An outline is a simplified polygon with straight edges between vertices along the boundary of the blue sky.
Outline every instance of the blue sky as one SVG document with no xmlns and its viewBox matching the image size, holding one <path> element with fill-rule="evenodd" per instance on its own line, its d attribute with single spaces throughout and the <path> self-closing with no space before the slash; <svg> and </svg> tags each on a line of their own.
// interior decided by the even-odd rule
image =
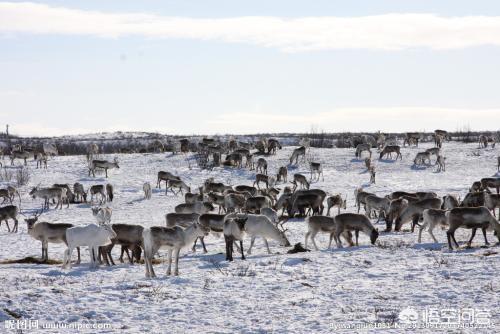
<svg viewBox="0 0 500 334">
<path fill-rule="evenodd" d="M 326 131 L 393 131 L 446 129 L 453 130 L 467 126 L 477 129 L 498 130 L 500 118 L 500 2 L 494 1 L 205 1 L 90 1 L 0 2 L 0 119 L 10 124 L 13 132 L 26 135 L 55 135 L 118 130 L 156 131 L 179 134 L 205 133 L 306 132 L 313 128 Z"/>
</svg>

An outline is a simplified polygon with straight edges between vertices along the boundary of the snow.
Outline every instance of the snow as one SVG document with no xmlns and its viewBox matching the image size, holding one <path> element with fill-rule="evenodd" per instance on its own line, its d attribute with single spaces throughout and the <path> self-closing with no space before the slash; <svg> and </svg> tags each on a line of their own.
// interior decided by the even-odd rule
<svg viewBox="0 0 500 334">
<path fill-rule="evenodd" d="M 73 266 L 73 270 L 62 270 L 59 265 L 31 264 L 0 264 L 0 321 L 13 318 L 5 310 L 42 322 L 91 322 L 110 323 L 114 327 L 109 332 L 122 329 L 133 333 L 146 331 L 163 332 L 215 332 L 222 333 L 245 332 L 330 332 L 340 323 L 396 322 L 399 312 L 409 306 L 421 310 L 427 307 L 490 309 L 492 322 L 500 316 L 500 287 L 498 279 L 499 247 L 492 244 L 488 249 L 482 248 L 483 237 L 478 233 L 471 249 L 448 251 L 445 232 L 439 229 L 434 232 L 441 244 L 434 244 L 428 233 L 423 232 L 423 244 L 416 244 L 417 234 L 408 232 L 409 226 L 403 226 L 404 232 L 381 233 L 377 246 L 370 245 L 368 237 L 362 234 L 359 247 L 326 250 L 328 235 L 319 234 L 316 241 L 322 250 L 286 255 L 286 249 L 270 240 L 272 255 L 268 255 L 261 240 L 257 240 L 253 253 L 243 262 L 235 251 L 235 262 L 225 262 L 223 238 L 206 237 L 208 254 L 203 254 L 199 247 L 194 254 L 188 248 L 182 251 L 179 277 L 165 277 L 166 264 L 155 265 L 158 279 L 145 279 L 143 265 L 118 264 L 119 246 L 112 251 L 118 265 L 90 271 L 88 251 L 82 249 L 82 264 Z M 144 200 L 142 185 L 147 180 L 155 187 L 158 170 L 167 170 L 179 176 L 193 188 L 200 186 L 206 178 L 213 177 L 218 181 L 233 185 L 253 183 L 254 171 L 217 168 L 211 171 L 203 171 L 188 165 L 185 155 L 151 154 L 108 155 L 107 160 L 118 159 L 121 168 L 108 171 L 108 180 L 101 174 L 94 178 L 88 176 L 85 156 L 61 156 L 48 161 L 49 169 L 37 171 L 35 162 L 29 162 L 32 175 L 30 184 L 21 188 L 23 212 L 31 212 L 43 203 L 28 196 L 31 186 L 81 182 L 87 189 L 91 184 L 112 183 L 115 191 L 112 222 L 149 226 L 165 224 L 165 215 L 184 199 L 154 188 L 151 200 Z M 323 189 L 330 194 L 341 193 L 348 196 L 348 211 L 354 212 L 353 189 L 362 186 L 382 196 L 396 190 L 415 191 L 435 191 L 441 196 L 449 193 L 464 196 L 473 181 L 496 174 L 497 149 L 477 149 L 477 144 L 445 143 L 443 151 L 447 159 L 446 172 L 437 173 L 435 165 L 425 168 L 412 168 L 414 154 L 431 146 L 426 143 L 419 148 L 402 148 L 403 161 L 378 160 L 374 153 L 378 183 L 370 185 L 363 159 L 354 159 L 354 149 L 310 149 L 309 158 L 323 163 L 324 181 L 313 183 L 313 187 Z M 20 216 L 19 234 L 9 234 L 3 225 L 0 229 L 0 261 L 41 256 L 41 243 L 31 239 Z M 41 216 L 42 221 L 86 224 L 95 222 L 88 204 L 73 204 L 67 209 L 49 211 Z M 292 219 L 286 225 L 290 243 L 304 242 L 306 227 L 303 219 Z M 270 173 L 287 164 L 293 147 L 285 147 L 274 156 L 267 157 Z M 65 246 L 49 243 L 49 258 L 62 260 Z M 289 180 L 296 171 L 308 174 L 307 166 L 302 163 L 289 169 Z M 463 242 L 470 234 L 470 230 L 458 230 L 456 239 Z M 377 226 L 381 231 L 386 225 L 381 221 Z M 490 231 L 489 242 L 497 241 Z M 421 329 L 430 332 L 434 329 Z"/>
</svg>

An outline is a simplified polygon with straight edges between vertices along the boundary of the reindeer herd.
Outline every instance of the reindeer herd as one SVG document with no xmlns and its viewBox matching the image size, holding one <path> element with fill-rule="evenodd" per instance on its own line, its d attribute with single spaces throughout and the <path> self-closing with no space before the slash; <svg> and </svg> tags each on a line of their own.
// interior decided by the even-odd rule
<svg viewBox="0 0 500 334">
<path fill-rule="evenodd" d="M 328 250 L 334 240 L 338 249 L 343 247 L 342 239 L 348 246 L 358 246 L 359 232 L 368 236 L 371 244 L 375 245 L 380 233 L 370 219 L 384 220 L 386 225 L 385 234 L 401 232 L 404 225 L 409 224 L 412 233 L 418 225 L 418 243 L 425 229 L 435 242 L 439 242 L 434 233 L 436 227 L 445 227 L 449 248 L 458 247 L 454 232 L 460 228 L 471 229 L 471 236 L 467 243 L 468 248 L 479 228 L 487 245 L 487 231 L 492 230 L 500 242 L 500 225 L 495 217 L 495 210 L 500 207 L 500 178 L 484 178 L 474 183 L 463 200 L 450 194 L 440 197 L 435 192 L 409 192 L 398 190 L 382 196 L 357 187 L 354 192 L 356 213 L 348 212 L 347 194 L 328 195 L 324 190 L 310 186 L 325 178 L 322 163 L 307 160 L 308 142 L 292 151 L 288 165 L 280 166 L 272 173 L 268 162 L 282 146 L 277 139 L 260 140 L 255 146 L 248 144 L 230 143 L 224 166 L 247 169 L 256 173 L 253 185 L 225 184 L 210 177 L 196 187 L 187 184 L 180 176 L 168 171 L 157 171 L 156 188 L 160 189 L 165 182 L 165 196 L 169 191 L 178 199 L 180 194 L 184 200 L 165 216 L 165 225 L 152 227 L 112 222 L 112 208 L 102 206 L 115 198 L 112 183 L 91 185 L 87 191 L 77 181 L 72 188 L 65 184 L 55 184 L 51 187 L 33 187 L 29 193 L 32 198 L 43 200 L 42 208 L 32 216 L 25 218 L 29 235 L 42 243 L 42 261 L 48 261 L 48 243 L 64 243 L 67 247 L 64 253 L 63 268 L 71 268 L 72 253 L 76 248 L 80 260 L 80 247 L 89 247 L 91 267 L 96 267 L 100 263 L 115 265 L 111 251 L 115 245 L 121 246 L 120 263 L 126 253 L 130 264 L 138 263 L 143 256 L 146 277 L 156 277 L 152 261 L 160 249 L 166 249 L 168 256 L 167 276 L 172 274 L 172 262 L 175 257 L 174 276 L 179 274 L 179 257 L 181 249 L 188 247 L 195 251 L 198 241 L 207 254 L 205 240 L 209 235 L 224 236 L 226 260 L 233 261 L 234 246 L 245 260 L 244 240 L 249 239 L 251 244 L 245 253 L 251 254 L 256 238 L 260 237 L 270 255 L 269 239 L 275 241 L 282 247 L 290 247 L 285 224 L 295 217 L 304 217 L 307 228 L 304 243 L 306 250 L 310 240 L 315 250 L 319 249 L 314 238 L 319 232 L 329 234 Z M 401 146 L 380 134 L 378 138 L 363 136 L 356 145 L 354 155 L 359 160 L 365 151 L 369 155 L 364 162 L 370 177 L 370 183 L 375 183 L 375 166 L 372 160 L 372 149 L 378 150 L 380 159 L 402 159 Z M 39 221 L 40 216 L 54 204 L 56 209 L 62 209 L 65 203 L 67 208 L 72 203 L 86 203 L 90 194 L 91 212 L 97 223 L 83 226 Z M 10 232 L 17 232 L 22 198 L 17 189 L 11 186 L 0 190 L 0 199 L 11 204 L 0 207 L 0 223 L 5 221 Z M 445 130 L 436 130 L 434 134 L 434 147 L 416 155 L 414 165 L 431 164 L 431 157 L 435 155 L 438 171 L 445 171 L 445 158 L 442 154 L 443 141 L 451 139 Z M 95 159 L 99 149 L 91 144 L 87 152 L 89 178 L 102 170 L 108 179 L 108 170 L 120 168 L 117 159 L 110 161 Z M 417 133 L 407 133 L 402 146 L 418 146 L 423 137 Z M 309 170 L 309 176 L 295 172 L 289 181 L 288 173 L 292 166 L 304 162 Z M 152 200 L 153 194 L 150 182 L 143 182 L 144 200 Z M 11 159 L 28 159 L 31 155 L 23 155 L 14 149 Z M 8 222 L 9 218 L 15 222 L 12 231 Z M 17 195 L 20 205 L 13 205 Z M 497 167 L 500 172 L 500 156 Z M 253 146 L 257 151 L 252 153 Z"/>
</svg>

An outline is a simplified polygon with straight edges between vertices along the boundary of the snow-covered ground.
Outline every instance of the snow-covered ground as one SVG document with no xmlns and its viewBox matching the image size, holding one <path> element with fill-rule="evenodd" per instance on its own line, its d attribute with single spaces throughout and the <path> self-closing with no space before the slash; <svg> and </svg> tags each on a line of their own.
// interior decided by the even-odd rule
<svg viewBox="0 0 500 334">
<path fill-rule="evenodd" d="M 139 333 L 145 331 L 181 333 L 190 332 L 226 333 L 241 332 L 330 332 L 341 326 L 380 323 L 398 324 L 400 312 L 427 312 L 453 310 L 462 315 L 470 308 L 478 318 L 487 318 L 493 323 L 500 318 L 499 246 L 482 247 L 482 237 L 479 232 L 471 249 L 447 250 L 445 231 L 434 232 L 441 243 L 436 245 L 425 231 L 422 244 L 416 244 L 417 235 L 407 231 L 381 234 L 376 246 L 371 246 L 366 235 L 361 237 L 359 247 L 326 250 L 327 235 L 318 235 L 317 242 L 324 250 L 292 254 L 275 242 L 270 242 L 273 254 L 269 255 L 259 239 L 252 254 L 243 262 L 236 253 L 234 263 L 225 262 L 223 238 L 206 237 L 208 254 L 186 250 L 182 252 L 179 277 L 165 277 L 166 264 L 156 265 L 157 279 L 145 279 L 143 265 L 120 264 L 91 271 L 88 267 L 88 251 L 82 250 L 82 264 L 65 271 L 57 265 L 17 264 L 0 264 L 0 321 L 14 319 L 10 314 L 16 314 L 25 319 L 53 322 L 105 323 L 113 325 L 107 332 L 122 330 Z M 154 188 L 151 201 L 143 200 L 142 184 L 148 180 L 154 187 L 158 170 L 167 170 L 179 175 L 195 189 L 209 176 L 227 184 L 252 184 L 255 173 L 247 170 L 221 169 L 206 171 L 190 168 L 185 156 L 165 154 L 110 155 L 119 159 L 120 169 L 109 171 L 109 179 L 88 177 L 85 156 L 57 157 L 49 161 L 49 170 L 35 170 L 34 162 L 30 162 L 32 176 L 29 185 L 22 188 L 22 208 L 25 212 L 41 207 L 41 201 L 30 199 L 28 192 L 32 186 L 80 182 L 86 186 L 108 182 L 114 184 L 113 222 L 148 225 L 165 225 L 164 216 L 184 199 Z M 361 185 L 382 196 L 396 190 L 415 191 L 433 191 L 442 196 L 449 193 L 464 196 L 473 181 L 496 174 L 498 149 L 477 149 L 477 144 L 445 143 L 443 151 L 447 159 L 446 173 L 435 173 L 435 167 L 412 168 L 415 153 L 431 146 L 423 143 L 420 148 L 403 148 L 403 161 L 375 160 L 377 171 L 377 185 L 369 185 L 369 176 L 362 160 L 354 159 L 354 149 L 311 149 L 311 158 L 324 164 L 324 180 L 312 185 L 331 194 L 340 193 L 348 196 L 348 211 L 354 212 L 353 190 Z M 20 218 L 19 233 L 10 235 L 2 223 L 0 231 L 0 262 L 42 255 L 40 242 L 32 240 L 26 231 L 26 224 Z M 82 204 L 43 213 L 41 221 L 81 224 L 94 222 L 89 206 Z M 301 218 L 287 222 L 288 234 L 291 243 L 303 242 L 307 226 Z M 293 147 L 285 147 L 275 156 L 268 157 L 270 174 L 287 164 Z M 64 246 L 49 244 L 50 259 L 62 259 Z M 289 175 L 298 172 L 308 173 L 306 164 L 290 168 Z M 471 231 L 458 230 L 456 239 L 465 241 Z M 465 328 L 465 332 L 496 332 L 493 328 L 476 330 Z M 114 248 L 114 258 L 118 257 L 119 247 Z M 497 241 L 490 231 L 489 241 Z M 2 323 L 0 331 L 8 331 Z M 379 230 L 386 226 L 380 221 Z M 419 329 L 430 332 L 434 329 Z"/>
</svg>

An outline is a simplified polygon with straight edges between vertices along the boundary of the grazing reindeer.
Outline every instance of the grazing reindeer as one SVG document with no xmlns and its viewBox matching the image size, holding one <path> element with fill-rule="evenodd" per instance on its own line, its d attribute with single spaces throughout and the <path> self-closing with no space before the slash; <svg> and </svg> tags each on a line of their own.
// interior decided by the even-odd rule
<svg viewBox="0 0 500 334">
<path fill-rule="evenodd" d="M 302 146 L 298 148 L 293 150 L 293 152 L 290 158 L 290 164 L 292 164 L 294 159 L 295 159 L 295 164 L 298 164 L 299 157 L 302 157 L 305 162 L 306 147 L 304 146 Z"/>
<path fill-rule="evenodd" d="M 469 248 L 478 228 L 482 229 L 483 234 L 485 241 L 485 245 L 489 244 L 487 239 L 486 232 L 487 229 L 494 230 L 497 237 L 500 243 L 500 224 L 486 207 L 475 207 L 473 208 L 456 208 L 446 213 L 448 224 L 450 226 L 447 232 L 447 236 L 449 248 L 453 250 L 452 239 L 457 248 L 459 247 L 454 235 L 455 231 L 460 227 L 470 229 L 472 229 L 471 237 L 467 244 Z"/>
<path fill-rule="evenodd" d="M 149 200 L 150 198 L 151 200 L 152 194 L 151 184 L 149 182 L 145 182 L 143 185 L 143 190 L 145 198 L 145 199 Z"/>
<path fill-rule="evenodd" d="M 276 154 L 277 148 L 281 150 L 282 148 L 282 147 L 278 140 L 272 138 L 270 139 L 269 139 L 267 144 L 268 154 Z"/>
<path fill-rule="evenodd" d="M 355 245 L 358 246 L 358 239 L 360 230 L 366 234 L 366 235 L 370 237 L 371 244 L 374 245 L 379 235 L 378 230 L 374 228 L 369 219 L 364 215 L 357 214 L 351 213 L 346 213 L 337 215 L 334 219 L 336 225 L 336 230 L 334 236 L 338 248 L 342 248 L 342 244 L 340 238 L 341 234 L 347 231 L 355 231 Z"/>
<path fill-rule="evenodd" d="M 91 194 L 91 198 L 90 202 L 93 203 L 94 201 L 94 196 L 100 195 L 100 199 L 99 203 L 101 204 L 106 202 L 107 198 L 107 196 L 105 190 L 105 186 L 103 185 L 92 185 L 89 190 L 90 194 Z"/>
<path fill-rule="evenodd" d="M 42 245 L 42 255 L 41 259 L 46 262 L 49 260 L 48 255 L 48 243 L 64 243 L 67 247 L 66 236 L 66 229 L 73 227 L 73 224 L 54 224 L 46 222 L 37 222 L 41 212 L 35 214 L 35 216 L 24 220 L 27 224 L 27 232 L 33 239 L 41 241 Z M 78 257 L 78 263 L 80 263 L 80 249 L 81 248 L 77 247 Z"/>
<path fill-rule="evenodd" d="M 99 253 L 99 246 L 105 246 L 111 243 L 111 239 L 116 238 L 116 234 L 113 230 L 111 226 L 107 225 L 98 226 L 94 224 L 90 224 L 85 226 L 75 226 L 66 229 L 66 236 L 67 248 L 64 253 L 64 258 L 62 268 L 67 268 L 71 269 L 71 258 L 74 247 L 88 246 L 89 248 L 91 262 L 90 263 L 91 268 L 98 266 L 97 258 Z"/>
<path fill-rule="evenodd" d="M 369 170 L 370 176 L 370 182 L 371 184 L 375 184 L 376 183 L 375 178 L 376 175 L 375 166 L 371 165 Z"/>
<path fill-rule="evenodd" d="M 418 152 L 414 160 L 414 165 L 420 165 L 425 164 L 426 159 L 427 160 L 429 166 L 431 163 L 431 159 L 430 161 L 431 154 L 428 152 Z"/>
<path fill-rule="evenodd" d="M 186 193 L 184 197 L 185 197 L 185 203 L 191 203 L 191 204 L 196 202 L 197 201 L 202 201 L 204 200 L 204 196 L 202 194 L 198 194 L 187 192 L 189 193 Z"/>
<path fill-rule="evenodd" d="M 390 158 L 392 158 L 392 153 L 396 153 L 396 160 L 397 160 L 399 156 L 400 160 L 402 160 L 402 155 L 400 151 L 400 146 L 396 145 L 388 145 L 387 147 L 386 145 L 380 153 L 379 160 L 382 159 L 385 155 L 389 155 Z"/>
<path fill-rule="evenodd" d="M 390 210 L 390 201 L 391 200 L 386 197 L 381 197 L 374 195 L 370 195 L 365 197 L 366 209 L 366 213 L 369 218 L 372 217 L 372 214 L 374 211 L 378 213 L 378 217 L 377 224 L 383 214 L 385 218 L 386 217 Z"/>
<path fill-rule="evenodd" d="M 338 195 L 330 196 L 327 199 L 327 216 L 331 215 L 330 214 L 330 209 L 335 206 L 338 207 L 338 214 L 340 214 L 340 212 L 341 208 L 346 209 L 346 205 L 347 201 L 346 202 L 347 197 L 347 195 L 345 199 L 342 198 L 341 194 L 336 194 Z"/>
<path fill-rule="evenodd" d="M 17 218 L 19 211 L 17 206 L 13 205 L 8 205 L 6 206 L 0 207 L 0 226 L 2 221 L 5 221 L 8 229 L 8 232 L 10 232 L 14 233 L 18 231 L 18 222 Z M 8 222 L 8 218 L 14 220 L 14 226 L 12 230 L 11 232 L 11 230 Z"/>
<path fill-rule="evenodd" d="M 310 163 L 310 174 L 311 172 L 310 179 L 312 183 L 313 177 L 315 175 L 317 175 L 317 179 L 319 182 L 319 177 L 322 176 L 322 180 L 324 181 L 324 177 L 323 170 L 321 163 L 311 162 Z"/>
<path fill-rule="evenodd" d="M 92 207 L 91 209 L 94 217 L 97 221 L 99 225 L 105 224 L 109 224 L 111 221 L 112 213 L 112 209 L 108 207 L 103 208 L 99 207 Z"/>
<path fill-rule="evenodd" d="M 266 160 L 263 158 L 259 158 L 257 162 L 256 171 L 257 173 L 261 172 L 260 173 L 267 175 L 267 169 L 268 165 Z"/>
<path fill-rule="evenodd" d="M 229 154 L 226 157 L 226 161 L 230 164 L 239 168 L 243 167 L 242 166 L 243 157 L 240 153 L 234 152 Z"/>
<path fill-rule="evenodd" d="M 230 212 L 241 211 L 245 206 L 245 205 L 247 198 L 248 197 L 243 194 L 233 193 L 228 193 L 230 194 L 225 195 L 224 202 L 224 206 L 226 210 L 226 212 Z"/>
<path fill-rule="evenodd" d="M 285 230 L 280 230 L 268 217 L 263 215 L 247 214 L 245 224 L 245 233 L 251 237 L 251 241 L 250 246 L 247 251 L 247 254 L 251 254 L 252 248 L 254 244 L 256 237 L 262 237 L 267 250 L 268 254 L 271 254 L 267 240 L 268 239 L 272 239 L 280 243 L 281 246 L 285 247 L 289 247 L 290 243 L 285 234 Z"/>
<path fill-rule="evenodd" d="M 5 189 L 0 189 L 0 197 L 4 198 L 3 199 L 3 202 L 0 204 L 4 204 L 8 199 L 11 204 L 12 204 L 15 197 L 15 195 L 17 195 L 19 200 L 19 203 L 21 203 L 20 193 L 19 192 L 16 188 L 12 186 L 9 186 Z"/>
<path fill-rule="evenodd" d="M 226 261 L 233 261 L 233 245 L 235 241 L 240 241 L 240 249 L 242 256 L 242 260 L 245 260 L 243 244 L 243 239 L 245 235 L 245 227 L 248 216 L 246 215 L 229 215 L 224 218 L 223 232 L 225 241 L 226 249 Z"/>
<path fill-rule="evenodd" d="M 252 186 L 244 185 L 238 185 L 234 187 L 234 190 L 238 192 L 246 192 L 250 193 L 251 196 L 253 196 L 257 195 L 258 189 Z"/>
<path fill-rule="evenodd" d="M 278 181 L 287 182 L 287 175 L 288 171 L 286 166 L 279 167 L 276 179 Z M 500 157 L 499 160 L 500 161 Z M 500 162 L 498 163 L 500 164 Z"/>
<path fill-rule="evenodd" d="M 307 193 L 305 194 L 301 194 L 295 197 L 292 202 L 291 208 L 288 209 L 289 217 L 293 218 L 297 212 L 302 216 L 306 216 L 306 209 L 310 209 L 313 215 L 316 214 L 321 214 L 323 209 L 323 201 L 324 197 L 314 193 Z"/>
<path fill-rule="evenodd" d="M 118 161 L 116 157 L 113 162 L 111 162 L 104 160 L 92 160 L 90 164 L 89 165 L 89 177 L 92 172 L 92 176 L 95 177 L 95 173 L 96 169 L 104 169 L 106 178 L 108 178 L 108 172 L 107 174 L 108 169 L 112 169 L 114 168 L 119 169 Z"/>
<path fill-rule="evenodd" d="M 179 276 L 179 270 L 178 266 L 180 250 L 186 246 L 193 244 L 198 237 L 202 237 L 209 234 L 209 229 L 197 223 L 194 223 L 185 229 L 178 226 L 170 227 L 165 227 L 155 226 L 144 229 L 142 236 L 143 236 L 144 258 L 146 273 L 145 275 L 147 278 L 152 277 L 156 277 L 152 263 L 153 255 L 157 253 L 159 249 L 164 248 L 168 249 L 168 268 L 166 274 L 171 275 L 172 254 L 175 252 L 175 264 L 174 275 Z"/>
<path fill-rule="evenodd" d="M 328 247 L 328 251 L 331 247 L 331 244 L 337 230 L 337 225 L 333 217 L 323 216 L 312 216 L 306 218 L 306 222 L 308 226 L 308 231 L 305 236 L 304 246 L 307 250 L 308 240 L 310 238 L 312 242 L 315 249 L 319 250 L 315 241 L 315 237 L 319 231 L 324 232 L 331 234 L 330 235 Z M 349 246 L 353 246 L 352 235 L 350 231 L 345 231 L 342 235 L 347 242 L 348 242 Z"/>
<path fill-rule="evenodd" d="M 405 138 L 403 142 L 403 146 L 406 146 L 407 143 L 409 147 L 410 146 L 413 144 L 417 147 L 418 147 L 419 140 L 421 139 L 421 134 L 419 133 L 412 133 L 408 132 L 410 133 L 406 133 Z"/>
<path fill-rule="evenodd" d="M 108 183 L 105 187 L 106 189 L 107 200 L 110 202 L 112 202 L 114 197 L 114 189 L 112 185 Z"/>
<path fill-rule="evenodd" d="M 85 190 L 84 189 L 83 185 L 77 182 L 73 186 L 73 191 L 75 196 L 75 200 L 82 202 L 87 202 L 87 194 Z"/>
<path fill-rule="evenodd" d="M 157 188 L 160 188 L 161 190 L 161 182 L 165 180 L 166 186 L 168 182 L 170 180 L 176 180 L 180 181 L 181 180 L 180 177 L 176 176 L 169 172 L 161 171 L 159 171 L 157 177 Z"/>
<path fill-rule="evenodd" d="M 436 244 L 438 241 L 434 235 L 433 231 L 436 226 L 448 226 L 448 223 L 446 215 L 447 210 L 439 209 L 425 209 L 422 214 L 423 220 L 423 224 L 419 228 L 418 243 L 421 243 L 421 238 L 423 230 L 428 226 L 428 231 Z"/>
<path fill-rule="evenodd" d="M 485 202 L 485 193 L 487 192 L 469 192 L 464 198 L 460 204 L 460 207 L 475 207 L 484 206 Z"/>
<path fill-rule="evenodd" d="M 191 192 L 191 188 L 184 183 L 183 181 L 177 180 L 169 180 L 167 183 L 165 194 L 167 194 L 169 188 L 176 196 L 180 193 L 184 195 L 183 190 L 189 193 Z M 176 193 L 173 188 L 178 189 L 179 189 Z"/>
<path fill-rule="evenodd" d="M 400 231 L 403 224 L 409 221 L 412 221 L 411 232 L 415 232 L 414 231 L 415 224 L 416 226 L 424 209 L 440 209 L 442 202 L 442 200 L 438 198 L 429 198 L 417 202 L 411 203 L 409 202 L 407 206 L 403 210 L 400 216 L 396 219 L 395 224 L 395 231 Z"/>
<path fill-rule="evenodd" d="M 437 160 L 436 162 L 438 166 L 437 171 L 437 172 L 446 171 L 445 166 L 446 157 L 442 156 L 443 155 L 439 155 L 437 156 Z"/>
<path fill-rule="evenodd" d="M 355 155 L 356 158 L 361 158 L 361 155 L 363 151 L 367 151 L 369 153 L 370 159 L 372 155 L 371 146 L 372 145 L 365 143 L 361 143 L 356 146 L 356 150 Z"/>
<path fill-rule="evenodd" d="M 293 191 L 295 191 L 298 186 L 299 183 L 302 190 L 303 189 L 305 188 L 308 189 L 310 188 L 310 185 L 305 176 L 301 174 L 297 173 L 295 175 L 294 173 L 293 181 L 290 183 L 294 184 Z"/>
<path fill-rule="evenodd" d="M 250 154 L 246 155 L 246 160 L 245 167 L 248 168 L 250 169 L 248 170 L 254 170 L 255 168 L 255 164 L 253 160 L 253 154 Z"/>
<path fill-rule="evenodd" d="M 257 185 L 257 188 L 261 189 L 260 188 L 259 183 L 263 182 L 266 186 L 266 190 L 269 186 L 273 187 L 276 182 L 276 179 L 272 176 L 270 176 L 262 174 L 256 174 L 256 179 L 253 184 L 253 186 Z"/>
</svg>

